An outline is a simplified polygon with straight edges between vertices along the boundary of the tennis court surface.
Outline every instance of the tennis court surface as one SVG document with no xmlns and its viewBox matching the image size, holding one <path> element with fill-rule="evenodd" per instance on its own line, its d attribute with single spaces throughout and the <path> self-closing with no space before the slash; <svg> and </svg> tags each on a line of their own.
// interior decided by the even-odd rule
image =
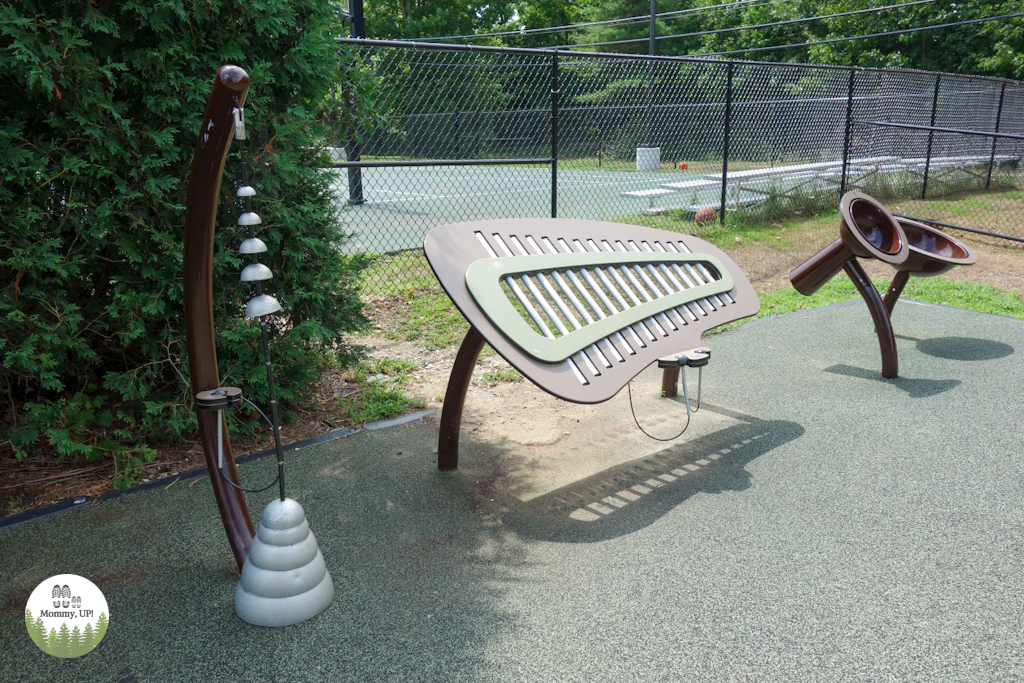
<svg viewBox="0 0 1024 683">
<path fill-rule="evenodd" d="M 341 215 L 342 227 L 357 236 L 343 246 L 346 252 L 407 250 L 421 248 L 424 236 L 433 228 L 448 223 L 483 219 L 551 216 L 551 170 L 549 164 L 537 167 L 499 166 L 400 167 L 361 169 L 365 204 L 347 207 Z M 648 205 L 647 201 L 621 196 L 621 192 L 657 188 L 661 185 L 701 176 L 687 173 L 642 173 L 558 169 L 558 213 L 560 217 L 602 220 L 611 220 L 642 213 Z M 339 201 L 347 199 L 349 190 L 347 171 L 337 171 L 336 191 Z M 722 193 L 719 187 L 706 190 L 701 196 L 711 202 Z M 679 195 L 679 204 L 688 198 Z"/>
</svg>

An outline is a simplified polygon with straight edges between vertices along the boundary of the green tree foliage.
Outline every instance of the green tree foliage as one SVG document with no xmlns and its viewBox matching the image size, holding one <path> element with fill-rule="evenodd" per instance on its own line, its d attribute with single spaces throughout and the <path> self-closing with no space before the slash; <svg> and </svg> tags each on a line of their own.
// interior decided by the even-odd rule
<svg viewBox="0 0 1024 683">
<path fill-rule="evenodd" d="M 550 27 L 567 26 L 588 20 L 584 2 L 557 0 L 528 0 L 514 4 L 515 15 L 502 29 L 506 31 L 512 30 L 545 28 Z M 566 45 L 574 42 L 575 31 L 560 31 L 551 33 L 513 35 L 503 38 L 504 43 L 511 46 L 529 48 L 548 47 L 556 45 Z"/>
<path fill-rule="evenodd" d="M 46 652 L 52 655 L 56 655 L 59 643 L 58 634 L 55 628 L 51 628 L 49 634 L 46 639 Z"/>
<path fill-rule="evenodd" d="M 595 22 L 626 18 L 639 17 L 635 22 L 597 25 L 575 34 L 575 43 L 582 44 L 628 40 L 639 41 L 599 46 L 592 49 L 605 52 L 644 54 L 649 53 L 649 41 L 650 29 L 649 20 L 643 17 L 650 14 L 650 0 L 614 0 L 610 2 L 593 2 L 585 9 L 586 21 Z M 666 17 L 659 17 L 656 22 L 656 36 L 670 35 L 701 30 L 701 15 L 694 12 Z M 700 49 L 700 39 L 674 39 L 656 41 L 655 53 L 661 55 L 683 55 Z M 692 9 L 694 3 L 688 0 L 659 0 L 656 8 L 658 13 Z"/>
<path fill-rule="evenodd" d="M 474 2 L 467 0 L 365 0 L 364 5 L 367 38 L 416 39 L 453 35 L 465 35 L 477 32 L 488 32 L 506 24 L 513 14 L 512 4 L 505 0 L 494 3 Z"/>
<path fill-rule="evenodd" d="M 69 641 L 71 656 L 76 657 L 83 654 L 88 650 L 86 650 L 82 632 L 77 623 L 72 630 Z"/>
<path fill-rule="evenodd" d="M 361 83 L 355 57 L 339 59 L 332 37 L 341 30 L 329 0 L 242 0 L 238 2 L 14 0 L 0 7 L 0 206 L 0 392 L 8 402 L 1 435 L 21 458 L 48 442 L 59 457 L 83 460 L 113 457 L 121 485 L 131 483 L 134 470 L 153 454 L 146 440 L 184 436 L 196 428 L 189 382 L 182 312 L 182 258 L 186 181 L 197 132 L 217 67 L 234 62 L 247 70 L 253 82 L 246 106 L 250 137 L 244 148 L 257 194 L 254 208 L 264 219 L 257 233 L 269 246 L 266 262 L 276 275 L 267 287 L 286 309 L 270 321 L 279 398 L 287 404 L 313 385 L 328 354 L 345 364 L 354 354 L 339 335 L 365 324 L 355 287 L 364 258 L 342 256 L 337 248 L 347 237 L 339 230 L 322 146 L 355 134 L 354 121 L 372 122 L 371 99 L 357 87 L 345 97 L 331 96 L 335 82 Z M 235 252 L 244 235 L 234 226 L 239 210 L 229 190 L 237 184 L 239 147 L 235 146 L 228 161 L 215 245 L 214 308 L 222 383 L 238 385 L 256 404 L 269 401 L 258 327 L 241 316 L 252 289 L 237 280 L 243 261 Z M 255 429 L 256 419 L 230 427 Z"/>
<path fill-rule="evenodd" d="M 726 0 L 658 0 L 657 12 L 693 11 L 658 18 L 655 35 L 702 34 L 657 41 L 656 54 L 677 55 L 719 52 L 817 41 L 977 19 L 1024 12 L 1024 0 L 966 3 L 943 0 L 907 7 L 735 31 L 707 32 L 843 13 L 905 2 L 901 0 L 883 3 L 872 0 L 788 0 L 781 2 L 756 2 L 734 5 Z M 1020 78 L 1024 76 L 1024 17 L 882 37 L 732 55 L 736 59 L 802 62 L 878 67 L 899 67 Z M 601 21 L 650 15 L 650 0 L 585 0 L 579 5 L 563 5 L 565 13 L 549 13 L 550 0 L 521 0 L 513 5 L 518 18 L 537 17 L 533 21 L 512 20 L 511 25 L 535 28 L 585 21 Z M 648 22 L 639 21 L 594 26 L 585 30 L 536 35 L 527 42 L 515 35 L 499 39 L 502 44 L 536 47 L 641 39 L 637 42 L 597 46 L 590 49 L 608 52 L 647 53 Z"/>
</svg>

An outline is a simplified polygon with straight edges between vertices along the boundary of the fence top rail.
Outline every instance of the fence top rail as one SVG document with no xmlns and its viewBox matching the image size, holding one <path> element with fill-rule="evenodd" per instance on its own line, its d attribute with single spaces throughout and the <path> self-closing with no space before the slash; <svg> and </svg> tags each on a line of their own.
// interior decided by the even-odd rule
<svg viewBox="0 0 1024 683">
<path fill-rule="evenodd" d="M 440 160 L 436 159 L 418 160 L 393 160 L 355 161 L 333 162 L 329 166 L 335 168 L 372 168 L 405 167 L 452 166 L 517 165 L 540 165 L 551 164 L 556 160 L 552 157 L 545 158 L 518 158 L 496 159 L 472 159 Z"/>
<path fill-rule="evenodd" d="M 344 45 L 425 50 L 430 51 L 553 57 L 551 56 L 646 62 L 683 62 L 726 66 L 730 64 L 745 66 L 833 71 L 938 76 L 944 76 L 981 81 L 997 84 L 1022 85 L 1018 80 L 979 75 L 909 69 L 902 69 L 780 62 L 720 59 L 696 55 L 674 56 L 582 51 L 558 49 L 443 44 L 439 43 L 342 37 L 335 37 L 336 43 Z"/>
<path fill-rule="evenodd" d="M 875 126 L 915 130 L 931 132 L 947 133 L 1019 140 L 1024 140 L 1024 135 L 1018 134 L 955 128 L 941 127 L 883 121 L 868 120 L 864 119 L 853 119 L 852 123 Z"/>
</svg>

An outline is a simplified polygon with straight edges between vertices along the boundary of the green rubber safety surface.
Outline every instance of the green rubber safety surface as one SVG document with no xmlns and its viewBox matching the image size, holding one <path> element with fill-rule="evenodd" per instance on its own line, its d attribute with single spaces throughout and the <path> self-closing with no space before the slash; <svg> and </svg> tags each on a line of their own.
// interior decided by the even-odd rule
<svg viewBox="0 0 1024 683">
<path fill-rule="evenodd" d="M 232 600 L 238 580 L 207 479 L 188 482 L 96 504 L 0 531 L 0 679 L 6 683 L 237 681 L 626 681 L 1024 681 L 1020 548 L 1024 547 L 1024 404 L 1024 321 L 899 301 L 894 312 L 901 377 L 881 380 L 878 344 L 862 301 L 765 319 L 706 340 L 714 352 L 703 378 L 704 403 L 681 440 L 663 444 L 647 440 L 634 428 L 625 392 L 587 410 L 552 446 L 526 446 L 464 430 L 460 471 L 442 475 L 435 466 L 436 417 L 287 453 L 289 494 L 301 503 L 337 588 L 332 605 L 311 620 L 280 630 L 249 626 L 233 615 Z M 25 600 L 37 583 L 61 571 L 86 576 L 105 593 L 112 615 L 105 639 L 93 652 L 73 660 L 57 660 L 36 649 L 24 627 Z M 651 433 L 670 435 L 686 417 L 679 401 L 657 398 L 660 373 L 651 367 L 632 383 L 636 415 Z M 274 476 L 270 458 L 241 466 L 243 484 Z M 467 402 L 467 415 L 482 426 L 489 419 L 482 389 Z M 250 509 L 260 511 L 272 495 L 247 495 Z"/>
</svg>

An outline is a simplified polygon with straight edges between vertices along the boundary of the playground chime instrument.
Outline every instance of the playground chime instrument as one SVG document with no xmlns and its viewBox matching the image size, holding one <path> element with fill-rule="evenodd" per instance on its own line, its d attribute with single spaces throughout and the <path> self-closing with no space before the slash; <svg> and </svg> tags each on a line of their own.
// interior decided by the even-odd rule
<svg viewBox="0 0 1024 683">
<path fill-rule="evenodd" d="M 190 369 L 204 450 L 224 522 L 241 568 L 241 579 L 235 593 L 235 613 L 246 622 L 263 626 L 283 626 L 301 622 L 323 611 L 333 601 L 333 582 L 300 503 L 285 496 L 284 467 L 266 317 L 282 310 L 279 301 L 262 291 L 262 282 L 273 278 L 272 270 L 258 261 L 258 255 L 267 252 L 267 245 L 255 235 L 254 227 L 263 223 L 259 215 L 252 211 L 251 201 L 257 192 L 248 184 L 247 169 L 242 163 L 242 185 L 235 194 L 245 207 L 237 222 L 247 233 L 238 253 L 252 257 L 241 273 L 241 281 L 255 283 L 256 295 L 246 304 L 245 318 L 259 320 L 271 405 L 272 421 L 236 387 L 220 387 L 217 376 L 212 320 L 212 252 L 216 205 L 223 168 L 231 137 L 242 142 L 246 137 L 243 103 L 250 80 L 241 68 L 229 65 L 219 69 L 203 123 L 190 178 L 185 251 L 186 327 L 189 344 Z M 269 422 L 274 436 L 278 470 L 276 479 L 263 489 L 249 490 L 239 486 L 227 436 L 223 409 L 239 405 L 244 400 Z M 242 492 L 259 493 L 274 485 L 279 484 L 279 497 L 267 505 L 254 536 Z M 205 318 L 208 328 L 199 333 Z"/>
</svg>

